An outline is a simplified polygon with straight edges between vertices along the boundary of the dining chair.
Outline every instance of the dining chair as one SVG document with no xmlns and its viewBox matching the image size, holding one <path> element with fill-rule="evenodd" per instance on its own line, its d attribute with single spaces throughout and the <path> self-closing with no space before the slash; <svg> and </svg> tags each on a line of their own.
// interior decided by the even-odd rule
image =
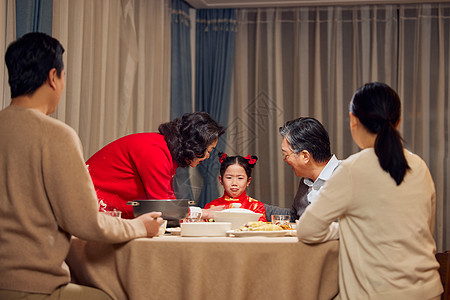
<svg viewBox="0 0 450 300">
<path fill-rule="evenodd" d="M 436 257 L 440 265 L 438 272 L 439 270 L 439 272 L 444 291 L 441 297 L 441 300 L 450 300 L 450 259 L 449 261 L 450 254 L 450 250 L 448 250 L 444 252 L 440 252 L 436 253 Z"/>
</svg>

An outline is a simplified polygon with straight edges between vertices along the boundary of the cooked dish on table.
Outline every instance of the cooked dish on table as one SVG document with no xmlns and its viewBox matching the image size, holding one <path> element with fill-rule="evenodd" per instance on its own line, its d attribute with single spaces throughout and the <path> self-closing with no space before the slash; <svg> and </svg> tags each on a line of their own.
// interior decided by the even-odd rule
<svg viewBox="0 0 450 300">
<path fill-rule="evenodd" d="M 291 230 L 295 230 L 288 225 L 279 224 L 281 225 L 276 225 L 269 222 L 255 221 L 253 222 L 249 222 L 239 228 L 239 231 L 272 231 Z"/>
</svg>

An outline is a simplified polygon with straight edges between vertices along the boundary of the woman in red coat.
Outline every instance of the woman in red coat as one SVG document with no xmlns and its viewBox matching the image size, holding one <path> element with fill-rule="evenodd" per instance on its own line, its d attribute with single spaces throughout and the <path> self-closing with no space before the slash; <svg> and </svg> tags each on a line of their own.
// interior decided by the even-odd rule
<svg viewBox="0 0 450 300">
<path fill-rule="evenodd" d="M 170 122 L 161 124 L 158 129 L 160 133 L 139 133 L 125 136 L 107 145 L 96 153 L 86 162 L 96 190 L 101 210 L 117 210 L 122 211 L 122 218 L 134 218 L 132 206 L 125 204 L 129 201 L 147 199 L 175 199 L 173 184 L 173 178 L 178 167 L 195 167 L 204 160 L 209 158 L 211 152 L 217 144 L 218 138 L 225 132 L 225 128 L 220 125 L 206 113 L 202 112 L 188 113 Z"/>
</svg>

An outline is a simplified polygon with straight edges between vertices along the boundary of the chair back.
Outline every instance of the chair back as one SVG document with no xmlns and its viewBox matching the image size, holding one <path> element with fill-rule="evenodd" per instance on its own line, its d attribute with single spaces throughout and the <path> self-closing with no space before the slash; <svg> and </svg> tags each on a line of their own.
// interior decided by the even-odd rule
<svg viewBox="0 0 450 300">
<path fill-rule="evenodd" d="M 441 300 L 450 300 L 450 261 L 449 259 L 450 255 L 450 251 L 446 251 L 444 252 L 440 252 L 436 253 L 436 258 L 440 264 L 439 271 L 440 276 L 444 291 L 441 297 Z"/>
</svg>

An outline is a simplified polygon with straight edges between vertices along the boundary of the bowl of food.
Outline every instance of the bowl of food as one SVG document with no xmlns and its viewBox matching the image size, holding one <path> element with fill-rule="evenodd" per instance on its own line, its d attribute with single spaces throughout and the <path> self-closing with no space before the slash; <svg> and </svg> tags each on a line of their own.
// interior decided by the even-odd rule
<svg viewBox="0 0 450 300">
<path fill-rule="evenodd" d="M 162 218 L 168 221 L 168 223 L 179 223 L 179 220 L 186 218 L 189 214 L 189 205 L 191 201 L 188 199 L 149 199 L 145 200 L 136 200 L 127 202 L 127 204 L 133 206 L 133 211 L 135 218 L 143 214 L 154 211 L 158 212 L 162 212 Z"/>
<path fill-rule="evenodd" d="M 231 229 L 239 229 L 243 224 L 247 224 L 249 222 L 258 221 L 262 214 L 256 213 L 250 210 L 241 208 L 232 208 L 228 209 L 223 209 L 225 210 L 215 212 L 215 220 L 218 222 L 231 222 Z"/>
</svg>

